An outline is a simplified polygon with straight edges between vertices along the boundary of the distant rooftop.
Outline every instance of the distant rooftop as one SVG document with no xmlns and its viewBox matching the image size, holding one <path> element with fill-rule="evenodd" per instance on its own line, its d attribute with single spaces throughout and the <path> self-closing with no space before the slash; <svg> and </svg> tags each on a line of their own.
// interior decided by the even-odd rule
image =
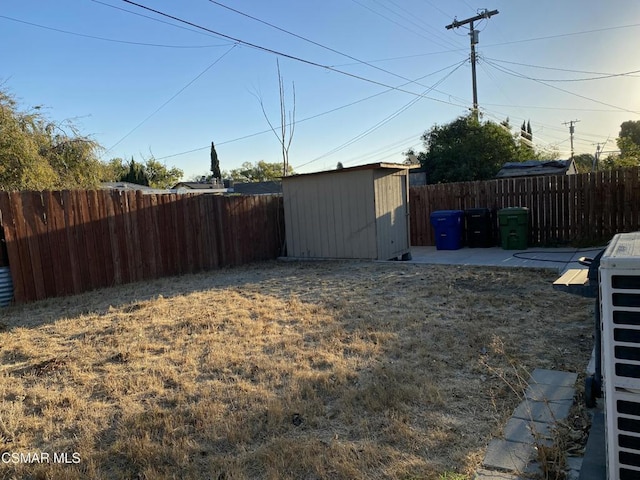
<svg viewBox="0 0 640 480">
<path fill-rule="evenodd" d="M 578 173 L 574 161 L 570 159 L 568 160 L 560 160 L 542 161 L 532 160 L 521 162 L 509 162 L 504 164 L 500 171 L 496 174 L 496 178 L 526 177 L 531 176 L 556 175 L 569 175 Z"/>
</svg>

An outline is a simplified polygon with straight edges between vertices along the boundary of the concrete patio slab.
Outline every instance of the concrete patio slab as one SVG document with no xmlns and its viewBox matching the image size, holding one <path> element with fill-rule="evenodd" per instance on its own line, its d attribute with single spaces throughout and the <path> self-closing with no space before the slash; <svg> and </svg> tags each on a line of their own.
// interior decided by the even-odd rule
<svg viewBox="0 0 640 480">
<path fill-rule="evenodd" d="M 537 442 L 540 442 L 547 445 L 552 445 L 552 435 L 549 423 L 537 422 L 516 418 L 511 418 L 507 423 L 504 429 L 504 439 L 508 441 L 533 444 Z"/>
<path fill-rule="evenodd" d="M 574 387 L 577 378 L 577 373 L 557 371 L 544 369 L 535 369 L 531 375 L 529 382 L 529 384 L 535 384 L 548 385 Z"/>
<path fill-rule="evenodd" d="M 505 250 L 500 247 L 482 248 L 462 248 L 458 250 L 438 250 L 434 247 L 417 246 L 411 248 L 412 259 L 410 263 L 466 265 L 512 267 L 531 268 L 548 268 L 556 270 L 560 273 L 570 269 L 581 269 L 586 268 L 578 263 L 579 258 L 584 256 L 593 257 L 602 249 L 549 248 L 533 248 L 525 250 Z"/>
<path fill-rule="evenodd" d="M 553 385 L 533 384 L 528 386 L 525 392 L 525 398 L 536 401 L 552 401 L 572 400 L 575 393 L 574 387 Z"/>
<path fill-rule="evenodd" d="M 565 419 L 568 415 L 572 405 L 573 401 L 544 402 L 527 400 L 526 399 L 514 410 L 513 417 L 528 420 L 539 422 L 545 422 L 553 424 L 558 421 Z"/>
<path fill-rule="evenodd" d="M 509 473 L 503 472 L 489 471 L 491 470 L 479 469 L 475 475 L 474 480 L 520 480 L 522 477 Z"/>
<path fill-rule="evenodd" d="M 485 455 L 483 466 L 488 469 L 501 470 L 515 473 L 524 472 L 530 461 L 536 457 L 536 449 L 532 444 L 516 442 L 495 439 L 490 442 Z"/>
</svg>

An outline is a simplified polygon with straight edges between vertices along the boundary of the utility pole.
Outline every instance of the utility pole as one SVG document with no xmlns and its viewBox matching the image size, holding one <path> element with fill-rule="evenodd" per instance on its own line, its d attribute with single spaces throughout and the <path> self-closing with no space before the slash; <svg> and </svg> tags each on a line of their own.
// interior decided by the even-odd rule
<svg viewBox="0 0 640 480">
<path fill-rule="evenodd" d="M 477 92 L 476 69 L 476 53 L 475 46 L 479 40 L 479 31 L 474 29 L 474 22 L 480 20 L 489 18 L 494 15 L 499 13 L 498 10 L 489 11 L 485 8 L 484 11 L 473 17 L 460 21 L 454 18 L 454 21 L 450 24 L 446 26 L 447 30 L 460 27 L 469 23 L 470 34 L 469 32 L 470 39 L 472 76 L 473 100 L 473 114 L 477 121 L 478 117 L 478 105 Z"/>
<path fill-rule="evenodd" d="M 571 158 L 573 161 L 574 155 L 574 140 L 573 142 L 574 136 L 574 124 L 580 122 L 580 120 L 573 120 L 568 122 L 564 122 L 563 125 L 569 125 L 570 136 L 571 148 Z"/>
<path fill-rule="evenodd" d="M 594 156 L 594 161 L 592 167 L 592 171 L 597 171 L 599 167 L 599 162 L 600 156 L 603 151 L 604 147 L 608 141 L 608 140 L 603 143 L 597 143 L 596 146 L 596 152 Z"/>
</svg>

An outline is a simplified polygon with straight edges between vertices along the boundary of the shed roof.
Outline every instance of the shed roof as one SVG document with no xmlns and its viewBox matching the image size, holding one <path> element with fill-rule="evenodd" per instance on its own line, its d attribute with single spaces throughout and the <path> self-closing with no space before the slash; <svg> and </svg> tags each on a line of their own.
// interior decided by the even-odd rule
<svg viewBox="0 0 640 480">
<path fill-rule="evenodd" d="M 300 174 L 296 174 L 281 178 L 286 181 L 300 177 L 305 177 L 314 175 L 331 174 L 336 174 L 353 171 L 364 170 L 386 169 L 401 170 L 408 170 L 417 167 L 417 165 L 413 165 L 400 163 L 396 163 L 378 162 L 379 163 L 374 163 L 356 166 L 330 170 Z"/>
<path fill-rule="evenodd" d="M 568 172 L 574 164 L 572 159 L 567 160 L 562 160 L 542 161 L 532 160 L 521 162 L 509 162 L 504 164 L 500 171 L 496 174 L 496 178 L 530 176 L 553 175 L 561 175 L 569 173 L 575 173 L 575 167 L 572 172 Z"/>
</svg>

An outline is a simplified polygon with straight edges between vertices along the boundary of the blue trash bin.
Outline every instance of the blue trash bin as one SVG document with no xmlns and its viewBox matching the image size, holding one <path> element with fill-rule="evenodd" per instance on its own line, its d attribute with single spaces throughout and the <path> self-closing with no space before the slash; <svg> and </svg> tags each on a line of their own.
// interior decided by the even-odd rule
<svg viewBox="0 0 640 480">
<path fill-rule="evenodd" d="M 464 211 L 460 210 L 443 210 L 431 212 L 430 221 L 435 231 L 435 240 L 437 250 L 456 250 L 462 247 Z"/>
</svg>

